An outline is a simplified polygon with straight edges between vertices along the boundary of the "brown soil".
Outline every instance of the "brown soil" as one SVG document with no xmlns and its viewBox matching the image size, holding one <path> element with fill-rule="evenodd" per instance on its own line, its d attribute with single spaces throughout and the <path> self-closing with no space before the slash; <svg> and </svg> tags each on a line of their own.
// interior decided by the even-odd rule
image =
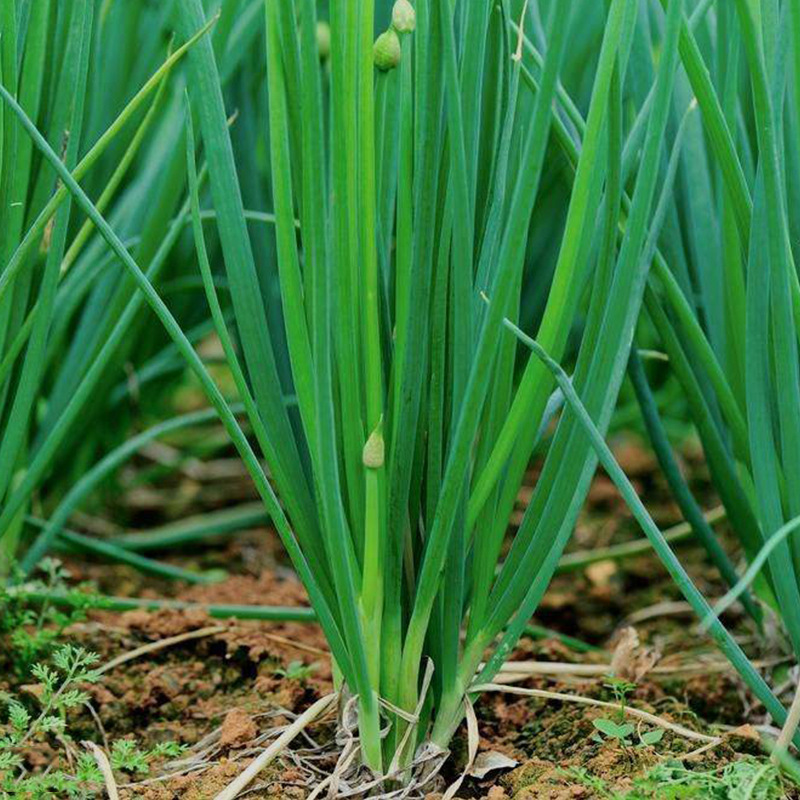
<svg viewBox="0 0 800 800">
<path fill-rule="evenodd" d="M 98 719 L 108 740 L 134 736 L 144 747 L 171 740 L 191 747 L 216 731 L 219 744 L 205 771 L 122 789 L 121 798 L 200 800 L 214 797 L 254 756 L 253 743 L 333 688 L 326 643 L 317 625 L 211 620 L 205 613 L 177 611 L 94 612 L 67 632 L 69 640 L 100 653 L 102 663 L 145 644 L 216 625 L 217 631 L 156 651 L 110 670 L 91 691 L 97 720 L 86 710 L 69 720 L 78 737 L 99 741 Z M 620 628 L 632 613 L 645 617 L 635 625 L 642 643 L 636 654 L 649 659 L 657 650 L 659 667 L 689 665 L 688 674 L 645 672 L 626 702 L 697 731 L 719 733 L 718 725 L 737 726 L 763 722 L 762 712 L 710 644 L 692 631 L 693 620 L 677 606 L 659 614 L 657 605 L 681 600 L 674 586 L 654 556 L 646 555 L 617 564 L 607 563 L 555 578 L 534 622 L 606 649 L 589 653 L 575 651 L 555 638 L 521 641 L 513 659 L 583 663 L 608 662 Z M 752 727 L 726 734 L 723 743 L 699 755 L 689 755 L 699 744 L 669 732 L 654 746 L 623 745 L 613 740 L 596 741 L 593 719 L 609 716 L 608 710 L 494 693 L 477 704 L 482 751 L 499 751 L 517 760 L 519 767 L 464 782 L 458 796 L 518 800 L 604 797 L 629 790 L 654 765 L 673 758 L 694 769 L 715 769 L 749 755 L 764 756 Z M 218 584 L 188 587 L 144 577 L 127 567 L 71 558 L 66 562 L 76 581 L 92 580 L 102 592 L 135 596 L 171 596 L 204 603 L 299 605 L 308 603 L 301 585 L 286 567 L 272 531 L 258 528 L 211 544 L 201 551 L 169 556 L 174 563 L 226 568 L 231 575 Z M 607 477 L 598 475 L 570 548 L 603 546 L 641 536 Z M 657 522 L 667 527 L 679 518 L 647 452 L 630 440 L 618 445 L 616 453 L 644 496 Z M 303 798 L 309 793 L 308 776 L 288 757 L 262 774 L 251 798 Z M 537 677 L 521 685 L 608 700 L 614 699 L 603 678 L 587 679 Z M 706 596 L 719 596 L 722 585 L 697 546 L 681 545 L 681 557 Z M 466 739 L 461 731 L 453 744 L 454 757 L 443 772 L 445 784 L 457 777 L 465 759 Z M 710 505 L 714 502 L 700 463 L 688 455 L 694 482 Z M 310 728 L 309 735 L 319 742 L 330 741 L 334 728 L 329 719 Z M 750 634 L 746 620 L 733 614 L 727 619 L 743 637 Z M 48 761 L 53 755 L 39 750 L 28 755 L 31 767 Z M 234 498 L 249 497 L 237 477 Z M 0 647 L 0 674 L 6 674 L 3 651 Z M 602 793 L 586 776 L 603 782 Z M 716 666 L 698 672 L 705 659 Z M 521 493 L 520 511 L 531 493 Z M 650 618 L 640 612 L 656 606 Z"/>
</svg>

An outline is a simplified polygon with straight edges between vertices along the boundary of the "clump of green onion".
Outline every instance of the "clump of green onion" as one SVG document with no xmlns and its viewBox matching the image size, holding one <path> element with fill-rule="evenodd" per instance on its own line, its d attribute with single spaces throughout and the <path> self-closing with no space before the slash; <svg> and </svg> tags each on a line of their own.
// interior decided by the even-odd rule
<svg viewBox="0 0 800 800">
<path fill-rule="evenodd" d="M 188 183 L 187 203 L 150 223 L 170 249 L 191 220 L 193 274 L 210 310 L 197 325 L 219 337 L 241 406 L 222 394 L 194 347 L 190 309 L 165 302 L 159 278 L 159 235 L 129 250 L 101 206 L 78 186 L 77 145 L 68 145 L 66 165 L 7 88 L 1 89 L 5 124 L 31 139 L 60 180 L 59 203 L 68 195 L 125 270 L 125 287 L 106 322 L 116 348 L 145 300 L 169 338 L 170 354 L 191 370 L 239 453 L 306 589 L 343 683 L 357 699 L 362 758 L 378 774 L 409 767 L 423 742 L 447 748 L 479 681 L 487 684 L 512 652 L 559 564 L 599 459 L 613 477 L 680 589 L 702 618 L 710 611 L 603 443 L 630 362 L 640 398 L 648 401 L 631 342 L 654 333 L 640 324 L 643 306 L 682 385 L 721 488 L 730 517 L 752 549 L 794 509 L 797 450 L 797 285 L 786 194 L 793 189 L 795 161 L 782 161 L 800 121 L 787 66 L 790 4 L 765 3 L 758 22 L 747 0 L 716 6 L 707 2 L 618 0 L 588 4 L 408 0 L 330 4 L 328 55 L 315 0 L 268 0 L 225 4 L 212 40 L 202 0 L 184 0 L 174 6 L 174 21 L 188 52 L 187 101 L 173 103 L 166 129 L 187 148 L 171 166 Z M 27 468 L 0 514 L 0 536 L 6 536 L 115 353 L 102 339 L 89 339 L 105 365 L 56 382 L 56 425 L 44 433 Z M 744 116 L 736 46 L 714 55 L 721 74 L 711 77 L 695 35 L 712 19 L 746 54 L 756 111 Z M 26 555 L 28 568 L 59 537 L 74 505 L 110 467 L 110 461 L 66 495 Z M 771 714 L 782 723 L 786 712 L 720 622 L 709 630 Z M 793 558 L 770 560 L 770 583 L 792 637 L 800 636 Z M 46 342 L 38 320 L 52 319 L 51 296 L 62 274 L 62 258 L 48 255 L 30 341 Z M 505 533 L 532 454 L 539 448 L 544 467 L 510 546 Z M 722 572 L 730 568 L 685 492 L 682 504 Z M 0 464 L 17 465 L 21 442 L 5 428 Z M 25 269 L 11 257 L 0 276 L 0 293 Z M 62 250 L 68 230 L 57 221 L 52 241 Z M 237 98 L 240 118 L 231 128 L 226 103 Z M 377 12 L 391 26 L 374 40 Z M 275 215 L 251 209 L 266 197 Z M 719 234 L 712 241 L 698 219 Z"/>
</svg>

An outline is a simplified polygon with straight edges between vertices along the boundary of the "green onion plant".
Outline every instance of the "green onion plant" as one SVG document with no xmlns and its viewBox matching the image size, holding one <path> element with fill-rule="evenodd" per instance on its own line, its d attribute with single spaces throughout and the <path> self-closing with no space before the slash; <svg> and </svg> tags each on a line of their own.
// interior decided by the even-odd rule
<svg viewBox="0 0 800 800">
<path fill-rule="evenodd" d="M 747 560 L 762 565 L 753 589 L 762 602 L 758 608 L 746 594 L 740 597 L 758 624 L 766 606 L 779 616 L 790 652 L 800 656 L 800 539 L 795 532 L 800 512 L 800 372 L 797 365 L 800 336 L 800 287 L 797 270 L 798 246 L 797 196 L 800 185 L 800 4 L 793 2 L 715 3 L 695 30 L 684 28 L 680 50 L 691 86 L 703 108 L 703 124 L 690 133 L 692 142 L 685 152 L 682 180 L 673 199 L 675 225 L 662 236 L 663 252 L 678 251 L 685 269 L 675 269 L 668 285 L 649 287 L 645 300 L 648 323 L 669 363 L 649 372 L 634 355 L 629 370 L 650 438 L 687 520 L 694 515 L 694 501 L 676 465 L 650 386 L 666 370 L 681 384 L 688 412 L 703 446 L 710 473 Z M 705 541 L 713 538 L 699 524 L 695 530 Z M 737 579 L 721 566 L 724 579 L 730 583 Z"/>
<path fill-rule="evenodd" d="M 179 357 L 193 375 L 231 438 L 302 581 L 328 641 L 342 690 L 357 698 L 361 758 L 377 774 L 407 774 L 420 744 L 447 748 L 479 684 L 490 683 L 529 624 L 569 539 L 599 459 L 610 473 L 681 590 L 701 617 L 710 611 L 603 443 L 629 366 L 641 400 L 647 382 L 633 345 L 635 335 L 659 336 L 701 430 L 730 517 L 751 549 L 792 511 L 796 431 L 798 296 L 787 195 L 796 167 L 796 69 L 798 2 L 780 2 L 423 0 L 413 2 L 270 0 L 224 3 L 214 31 L 218 3 L 180 0 L 163 4 L 163 25 L 174 25 L 185 59 L 185 92 L 170 91 L 169 141 L 141 161 L 142 176 L 173 168 L 161 203 L 132 188 L 116 218 L 102 193 L 88 191 L 72 137 L 65 157 L 36 124 L 42 118 L 2 79 L 3 125 L 41 157 L 51 205 L 86 215 L 71 248 L 94 248 L 84 263 L 63 252 L 42 270 L 33 329 L 54 319 L 51 295 L 83 263 L 93 297 L 99 268 L 128 293 L 85 306 L 82 325 L 60 329 L 65 346 L 84 334 L 96 343 L 80 370 L 52 382 L 45 419 L 57 420 L 41 437 L 0 509 L 0 536 L 8 536 L 64 439 L 59 432 L 79 418 L 145 301 L 154 314 L 140 330 L 170 338 L 168 349 L 149 350 L 144 363 L 156 379 Z M 142 440 L 115 448 L 66 493 L 23 557 L 28 569 L 56 542 L 87 546 L 64 528 L 75 505 Z M 161 261 L 190 223 L 194 285 L 206 296 L 197 319 L 158 284 Z M 775 719 L 782 723 L 786 712 L 720 621 L 709 630 Z M 212 328 L 221 344 L 238 400 L 225 397 L 194 346 Z M 776 557 L 769 573 L 788 625 L 799 612 L 792 561 Z M 509 543 L 505 532 L 536 447 L 544 463 L 522 523 Z M 686 492 L 681 505 L 727 580 L 737 575 Z M 20 243 L 4 263 L 0 292 L 26 275 Z M 153 208 L 140 241 L 129 242 L 125 215 Z M 110 557 L 149 560 L 119 539 L 105 544 Z M 0 462 L 18 434 L 10 424 L 3 429 Z M 67 7 L 91 17 L 96 3 L 76 0 Z M 110 15 L 127 4 L 103 1 L 96 13 Z M 652 328 L 637 328 L 645 304 Z M 50 241 L 66 243 L 66 222 Z M 69 35 L 69 48 L 93 41 Z M 93 327 L 101 306 L 106 327 Z"/>
<path fill-rule="evenodd" d="M 315 2 L 264 3 L 271 187 L 276 219 L 278 282 L 297 414 L 294 418 L 275 402 L 280 380 L 244 221 L 212 44 L 201 42 L 190 57 L 189 91 L 208 161 L 209 180 L 242 351 L 237 360 L 216 300 L 200 224 L 195 224 L 199 260 L 214 317 L 283 507 L 277 520 L 313 582 L 308 587 L 347 688 L 358 695 L 362 753 L 375 771 L 409 763 L 417 744 L 428 739 L 444 748 L 462 717 L 472 681 L 487 649 L 495 653 L 484 679 L 504 661 L 544 591 L 573 525 L 597 462 L 574 416 L 565 414 L 549 451 L 541 480 L 509 553 L 501 555 L 507 521 L 548 408 L 555 382 L 538 359 L 521 354 L 501 322 L 519 319 L 526 280 L 526 248 L 544 170 L 572 17 L 570 4 L 549 4 L 543 34 L 547 49 L 538 62 L 525 66 L 525 36 L 513 30 L 512 8 L 505 3 L 395 2 L 388 29 L 375 37 L 375 4 L 330 4 L 330 62 L 320 71 Z M 607 426 L 621 381 L 647 275 L 647 247 L 677 70 L 683 3 L 672 3 L 665 17 L 651 110 L 641 124 L 641 159 L 620 242 L 618 236 L 623 189 L 623 88 L 638 33 L 636 2 L 612 2 L 603 20 L 584 136 L 549 282 L 545 280 L 536 337 L 558 358 L 564 357 L 581 307 L 587 314 L 575 377 L 602 426 Z M 201 2 L 185 2 L 178 17 L 184 36 L 205 22 Z M 192 116 L 189 112 L 189 172 L 195 159 Z M 625 301 L 608 305 L 608 291 Z M 381 741 L 382 716 L 391 724 Z"/>
<path fill-rule="evenodd" d="M 0 123 L 0 407 L 0 578 L 14 570 L 28 512 L 49 513 L 54 503 L 104 449 L 125 434 L 133 375 L 152 383 L 174 365 L 176 356 L 165 349 L 166 336 L 138 313 L 142 303 L 132 281 L 121 281 L 91 222 L 78 219 L 69 192 L 48 167 L 17 119 L 4 108 Z M 180 214 L 181 189 L 185 183 L 185 158 L 167 145 L 183 134 L 182 94 L 173 71 L 197 41 L 208 34 L 216 18 L 176 47 L 169 14 L 151 7 L 79 1 L 63 2 L 4 2 L 0 22 L 0 82 L 41 129 L 51 147 L 97 199 L 97 205 L 110 215 L 154 278 L 181 270 L 187 262 L 174 256 L 182 240 L 187 248 L 188 207 Z M 208 321 L 184 291 L 176 303 L 186 326 Z M 160 33 L 144 48 L 134 48 L 129 33 L 139 29 Z M 37 562 L 36 550 L 21 565 L 25 573 Z M 148 169 L 135 170 L 140 158 Z M 146 369 L 151 362 L 162 370 Z"/>
</svg>

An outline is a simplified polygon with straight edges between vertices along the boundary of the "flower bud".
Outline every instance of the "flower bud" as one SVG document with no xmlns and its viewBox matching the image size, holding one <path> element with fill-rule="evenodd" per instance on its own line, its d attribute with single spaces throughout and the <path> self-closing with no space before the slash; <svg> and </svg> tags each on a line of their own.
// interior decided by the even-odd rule
<svg viewBox="0 0 800 800">
<path fill-rule="evenodd" d="M 388 71 L 398 66 L 400 62 L 402 53 L 399 38 L 397 32 L 392 27 L 380 35 L 376 40 L 373 47 L 373 55 L 375 66 L 382 71 Z"/>
<path fill-rule="evenodd" d="M 331 46 L 331 33 L 329 24 L 324 21 L 318 21 L 316 27 L 316 38 L 319 58 L 323 61 L 327 60 L 330 54 Z"/>
<path fill-rule="evenodd" d="M 409 0 L 396 0 L 393 7 L 392 16 L 392 25 L 397 32 L 401 34 L 405 34 L 413 32 L 416 26 L 416 16 L 415 11 Z"/>
<path fill-rule="evenodd" d="M 376 428 L 370 435 L 363 449 L 362 456 L 363 463 L 366 468 L 375 470 L 383 467 L 385 460 L 385 445 L 382 432 L 383 428 L 382 419 Z"/>
</svg>

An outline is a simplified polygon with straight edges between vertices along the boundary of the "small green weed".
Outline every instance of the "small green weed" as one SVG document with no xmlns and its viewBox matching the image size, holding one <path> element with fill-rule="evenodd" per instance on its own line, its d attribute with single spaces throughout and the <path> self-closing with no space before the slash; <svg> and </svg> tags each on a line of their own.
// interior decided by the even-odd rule
<svg viewBox="0 0 800 800">
<path fill-rule="evenodd" d="M 99 657 L 79 647 L 64 645 L 54 651 L 50 665 L 38 662 L 30 670 L 40 686 L 35 696 L 39 706 L 38 711 L 32 711 L 21 698 L 8 694 L 0 697 L 6 705 L 7 722 L 0 740 L 0 798 L 14 798 L 87 797 L 95 796 L 88 786 L 102 782 L 102 777 L 92 757 L 88 754 L 78 754 L 74 759 L 75 768 L 70 775 L 56 769 L 41 775 L 29 776 L 25 770 L 23 754 L 25 748 L 44 742 L 56 741 L 64 751 L 74 754 L 73 741 L 69 733 L 67 723 L 68 712 L 87 703 L 90 695 L 80 686 L 98 681 L 98 676 L 93 668 Z"/>
<path fill-rule="evenodd" d="M 19 587 L 0 584 L 0 637 L 7 637 L 9 642 L 8 653 L 14 673 L 20 676 L 28 674 L 33 664 L 46 658 L 56 647 L 68 627 L 85 619 L 85 610 L 93 605 L 92 595 L 76 591 L 68 586 L 69 573 L 57 559 L 46 558 L 39 565 L 43 574 L 42 578 L 26 584 L 22 592 Z M 65 611 L 46 601 L 39 604 L 32 604 L 29 597 L 37 592 L 45 594 L 70 592 L 80 598 L 78 602 Z"/>
<path fill-rule="evenodd" d="M 639 746 L 651 746 L 660 742 L 664 734 L 664 730 L 660 728 L 647 731 L 643 731 L 625 719 L 626 712 L 627 698 L 636 689 L 636 684 L 611 675 L 607 677 L 604 686 L 610 690 L 619 706 L 615 715 L 616 719 L 602 718 L 593 719 L 592 724 L 596 730 L 592 737 L 594 741 L 601 743 L 608 741 L 617 741 L 621 746 L 628 747 L 633 745 L 632 736 L 636 733 Z"/>
<path fill-rule="evenodd" d="M 5 723 L 0 725 L 0 800 L 51 800 L 67 798 L 86 800 L 103 796 L 103 777 L 92 755 L 78 750 L 69 728 L 69 713 L 88 704 L 90 698 L 84 686 L 96 683 L 100 678 L 95 666 L 99 659 L 98 655 L 67 643 L 54 650 L 49 664 L 38 662 L 29 671 L 38 683 L 34 702 L 27 702 L 20 697 L 9 693 L 0 693 L 0 704 L 5 705 Z M 178 757 L 184 750 L 176 743 L 161 743 L 150 749 L 141 749 L 133 740 L 118 740 L 111 743 L 110 764 L 115 771 L 138 776 L 149 774 L 152 763 L 161 759 Z M 24 755 L 26 749 L 47 743 L 65 756 L 64 762 L 70 765 L 69 769 L 52 768 L 39 775 L 27 772 Z"/>
<path fill-rule="evenodd" d="M 690 800 L 700 798 L 707 800 L 778 800 L 787 796 L 788 780 L 774 765 L 765 759 L 744 758 L 715 769 L 705 770 L 691 770 L 676 760 L 665 761 L 653 768 L 643 777 L 636 780 L 633 790 L 617 791 L 607 781 L 583 768 L 575 767 L 565 771 L 565 777 L 592 791 L 592 796 L 606 800 Z"/>
<path fill-rule="evenodd" d="M 619 706 L 618 717 L 620 722 L 624 720 L 627 701 L 628 696 L 636 689 L 636 684 L 615 676 L 608 675 L 604 684 L 604 687 L 610 690 Z"/>
<path fill-rule="evenodd" d="M 298 660 L 290 662 L 285 668 L 280 667 L 273 671 L 276 676 L 285 678 L 288 680 L 296 680 L 303 684 L 313 675 L 317 668 L 316 664 L 306 665 Z"/>
<path fill-rule="evenodd" d="M 131 774 L 146 775 L 150 772 L 153 762 L 162 759 L 173 759 L 178 757 L 185 751 L 185 747 L 175 742 L 162 742 L 157 744 L 151 749 L 141 749 L 134 740 L 126 739 L 121 739 L 113 742 L 111 746 L 110 763 L 114 770 Z"/>
<path fill-rule="evenodd" d="M 637 730 L 633 723 L 618 723 L 606 718 L 599 718 L 592 721 L 597 732 L 592 735 L 593 740 L 601 743 L 610 740 L 617 741 L 621 746 L 630 747 L 633 743 L 631 737 L 636 731 L 639 746 L 651 746 L 660 742 L 664 734 L 664 729 L 658 728 L 648 731 Z"/>
<path fill-rule="evenodd" d="M 788 784 L 776 766 L 764 759 L 743 759 L 728 764 L 720 769 L 707 771 L 696 771 L 688 769 L 679 762 L 664 762 L 650 771 L 633 792 L 624 795 L 624 800 L 640 800 L 657 797 L 666 800 L 681 800 L 702 797 L 711 800 L 778 800 L 785 797 Z"/>
<path fill-rule="evenodd" d="M 596 731 L 591 738 L 600 743 L 606 740 L 614 740 L 625 746 L 630 746 L 631 742 L 629 737 L 635 732 L 635 726 L 631 723 L 618 723 L 606 718 L 599 718 L 592 721 Z"/>
</svg>

